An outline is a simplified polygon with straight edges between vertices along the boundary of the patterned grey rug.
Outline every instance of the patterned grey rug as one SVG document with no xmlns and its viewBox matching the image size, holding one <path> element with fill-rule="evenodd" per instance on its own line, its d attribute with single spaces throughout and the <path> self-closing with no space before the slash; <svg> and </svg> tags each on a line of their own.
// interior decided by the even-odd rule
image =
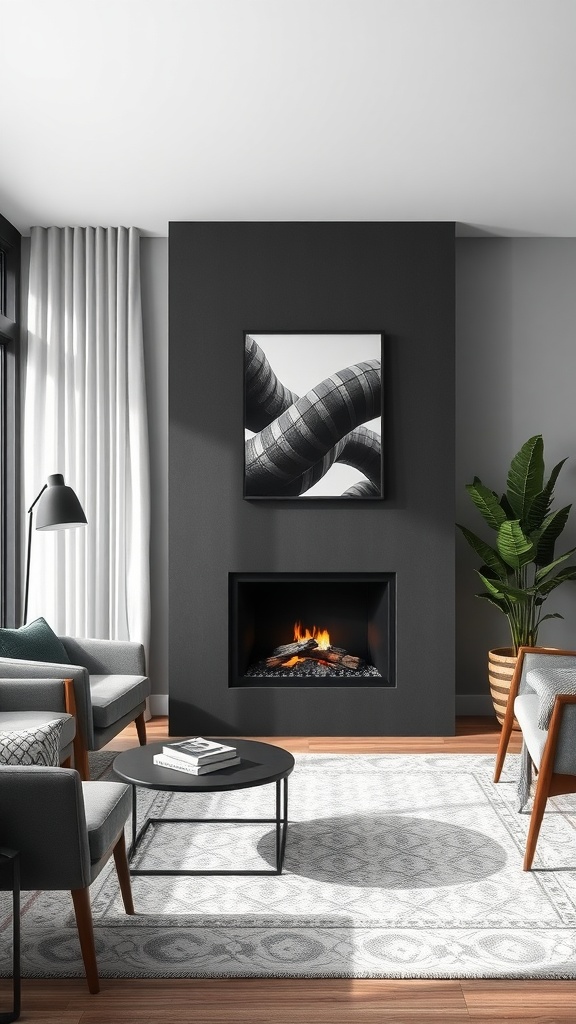
<svg viewBox="0 0 576 1024">
<path fill-rule="evenodd" d="M 549 802 L 537 850 L 534 872 L 521 871 L 529 814 L 515 812 L 518 757 L 508 757 L 502 784 L 492 784 L 494 757 L 486 755 L 299 755 L 290 782 L 290 820 L 284 874 L 279 877 L 141 877 L 132 879 L 136 918 L 124 915 L 113 865 L 107 867 L 91 888 L 99 969 L 103 977 L 175 977 L 576 978 L 576 797 L 562 797 Z M 274 851 L 272 825 L 176 825 L 151 830 L 138 855 L 140 866 L 272 867 Z M 23 972 L 29 977 L 76 977 L 84 975 L 69 894 L 33 893 L 23 900 Z M 139 791 L 139 814 L 151 808 L 155 816 L 257 817 L 273 815 L 274 786 L 234 793 L 187 796 Z M 9 973 L 8 948 L 1 942 L 2 971 Z M 0 917 L 0 933 L 7 937 L 7 902 Z M 101 756 L 97 770 L 105 773 L 109 761 Z"/>
</svg>

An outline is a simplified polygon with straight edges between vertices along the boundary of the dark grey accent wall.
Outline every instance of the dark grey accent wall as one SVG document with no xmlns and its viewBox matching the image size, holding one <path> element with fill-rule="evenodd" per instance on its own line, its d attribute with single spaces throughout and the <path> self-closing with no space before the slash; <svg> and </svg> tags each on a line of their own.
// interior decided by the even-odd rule
<svg viewBox="0 0 576 1024">
<path fill-rule="evenodd" d="M 451 735 L 454 727 L 454 225 L 450 223 L 172 223 L 169 234 L 170 455 L 170 733 L 202 732 L 257 735 Z M 252 502 L 243 500 L 243 331 L 382 331 L 386 334 L 385 385 L 386 498 L 381 502 Z M 228 572 L 377 571 L 397 573 L 397 684 L 395 688 L 229 688 L 227 654 Z"/>
</svg>

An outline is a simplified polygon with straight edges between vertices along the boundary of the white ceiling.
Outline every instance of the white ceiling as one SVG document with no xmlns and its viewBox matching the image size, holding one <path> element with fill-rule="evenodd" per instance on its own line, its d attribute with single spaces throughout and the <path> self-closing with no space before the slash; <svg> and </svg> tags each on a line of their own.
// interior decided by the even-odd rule
<svg viewBox="0 0 576 1024">
<path fill-rule="evenodd" d="M 26 234 L 32 224 L 132 224 L 149 234 L 167 235 L 170 220 L 456 220 L 462 233 L 576 235 L 576 0 L 0 0 L 1 69 L 0 98 L 0 211 Z"/>
</svg>

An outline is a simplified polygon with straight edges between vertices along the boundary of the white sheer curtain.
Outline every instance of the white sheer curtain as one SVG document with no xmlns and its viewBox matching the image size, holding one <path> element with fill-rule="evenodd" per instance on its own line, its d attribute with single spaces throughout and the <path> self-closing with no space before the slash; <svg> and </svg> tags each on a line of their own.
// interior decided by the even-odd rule
<svg viewBox="0 0 576 1024">
<path fill-rule="evenodd" d="M 131 228 L 39 228 L 32 228 L 28 304 L 28 335 L 25 371 L 23 434 L 24 497 L 27 510 L 51 473 L 63 473 L 66 483 L 75 490 L 86 513 L 88 527 L 33 533 L 28 622 L 41 614 L 59 634 L 142 641 L 148 650 L 150 619 L 149 547 L 150 499 L 148 439 L 144 370 L 138 230 Z"/>
</svg>

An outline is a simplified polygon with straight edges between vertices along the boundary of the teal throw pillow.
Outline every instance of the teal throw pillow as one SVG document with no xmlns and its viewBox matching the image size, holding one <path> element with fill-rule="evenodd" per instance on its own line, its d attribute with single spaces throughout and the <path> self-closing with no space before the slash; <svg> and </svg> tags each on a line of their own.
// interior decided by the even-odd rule
<svg viewBox="0 0 576 1024">
<path fill-rule="evenodd" d="M 63 644 L 42 616 L 32 622 L 17 629 L 0 628 L 0 657 L 55 663 L 71 664 L 70 659 Z"/>
</svg>

